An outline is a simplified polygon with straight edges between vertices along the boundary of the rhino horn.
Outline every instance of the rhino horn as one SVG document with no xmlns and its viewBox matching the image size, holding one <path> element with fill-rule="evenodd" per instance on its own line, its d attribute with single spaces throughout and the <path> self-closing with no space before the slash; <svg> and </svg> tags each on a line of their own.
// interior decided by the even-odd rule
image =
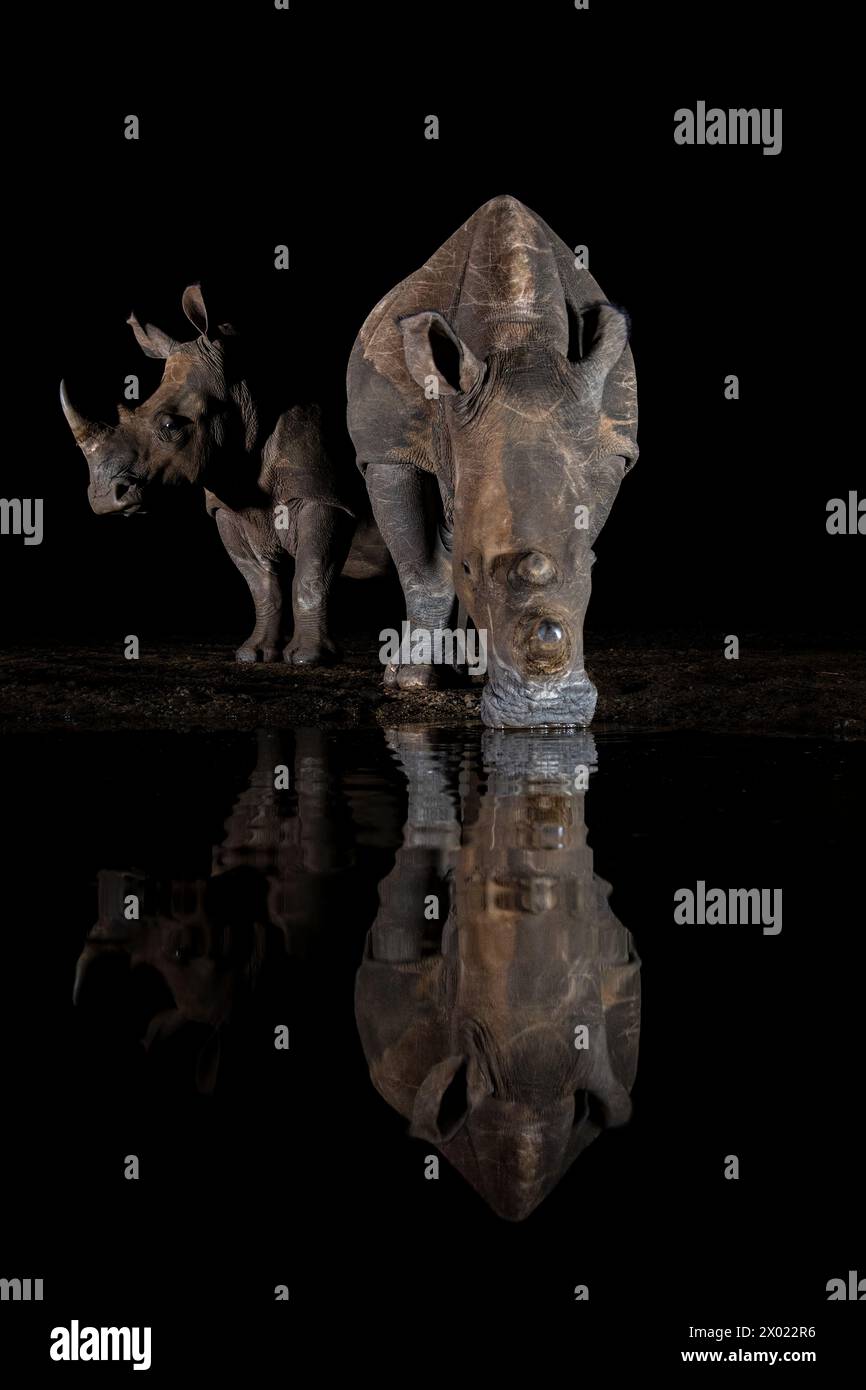
<svg viewBox="0 0 866 1390">
<path fill-rule="evenodd" d="M 86 419 L 73 405 L 68 394 L 65 381 L 61 381 L 60 388 L 60 400 L 64 415 L 77 443 L 81 445 L 99 431 L 100 426 Z"/>
<path fill-rule="evenodd" d="M 103 984 L 106 971 L 114 972 L 122 967 L 128 968 L 128 957 L 121 951 L 111 947 L 104 946 L 97 942 L 87 942 L 76 963 L 73 987 L 73 1005 L 77 1006 L 81 1004 L 84 987 L 96 965 L 95 974 L 98 980 L 101 972 Z M 109 961 L 109 966 L 104 969 L 102 964 Z"/>
<path fill-rule="evenodd" d="M 92 951 L 85 950 L 78 959 L 75 970 L 72 999 L 73 1005 L 78 1005 L 80 1001 L 82 989 L 89 965 L 93 957 Z"/>
</svg>

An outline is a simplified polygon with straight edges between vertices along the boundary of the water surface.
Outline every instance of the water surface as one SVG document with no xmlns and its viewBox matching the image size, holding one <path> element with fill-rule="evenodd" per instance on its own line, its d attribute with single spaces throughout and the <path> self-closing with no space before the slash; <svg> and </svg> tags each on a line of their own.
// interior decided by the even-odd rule
<svg viewBox="0 0 866 1390">
<path fill-rule="evenodd" d="M 73 734 L 6 740 L 7 793 L 16 813 L 5 878 L 18 903 L 10 931 L 9 1046 L 20 1061 L 10 1102 L 19 1141 L 6 1155 L 7 1179 L 23 1192 L 51 1189 L 66 1212 L 100 1192 L 88 1229 L 105 1267 L 128 1258 L 130 1203 L 139 1245 L 144 1224 L 181 1231 L 195 1269 L 226 1257 L 236 1295 L 249 1267 L 267 1285 L 281 1270 L 300 1300 L 324 1296 L 337 1267 L 360 1273 L 368 1251 L 391 1251 L 381 1296 L 399 1302 L 417 1281 L 450 1277 L 454 1248 L 469 1245 L 487 1297 L 569 1301 L 578 1282 L 614 1293 L 668 1265 L 700 1270 L 699 1288 L 722 1290 L 731 1273 L 726 1241 L 761 1242 L 761 1258 L 735 1275 L 745 1295 L 769 1279 L 801 1290 L 801 1229 L 841 1257 L 852 1143 L 819 1144 L 821 1125 L 846 1122 L 855 1036 L 858 941 L 851 908 L 860 864 L 855 812 L 864 769 L 862 749 L 833 742 L 533 734 L 411 728 L 346 733 L 301 728 L 255 735 Z M 696 884 L 784 889 L 784 930 L 675 925 L 674 892 Z M 49 1223 L 17 1232 L 57 1264 Z M 126 1154 L 138 1154 L 144 1174 L 133 1195 L 119 1174 Z M 725 1183 L 724 1160 L 733 1152 L 749 1181 Z M 153 1250 L 141 1254 L 143 1286 Z"/>
</svg>

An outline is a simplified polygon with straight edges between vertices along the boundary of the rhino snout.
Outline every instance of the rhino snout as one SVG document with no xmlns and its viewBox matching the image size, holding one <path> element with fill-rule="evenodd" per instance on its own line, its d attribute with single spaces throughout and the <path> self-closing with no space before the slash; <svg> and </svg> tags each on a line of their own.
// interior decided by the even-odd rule
<svg viewBox="0 0 866 1390">
<path fill-rule="evenodd" d="M 482 721 L 490 727 L 517 728 L 566 725 L 587 725 L 592 721 L 598 692 L 584 670 L 569 672 L 567 679 L 539 680 L 523 680 L 515 673 L 491 669 L 482 697 L 481 710 Z"/>
<path fill-rule="evenodd" d="M 142 502 L 142 489 L 129 479 L 116 478 L 105 488 L 99 491 L 93 483 L 88 489 L 88 497 L 93 512 L 100 515 L 121 512 L 129 513 L 140 509 Z"/>
</svg>

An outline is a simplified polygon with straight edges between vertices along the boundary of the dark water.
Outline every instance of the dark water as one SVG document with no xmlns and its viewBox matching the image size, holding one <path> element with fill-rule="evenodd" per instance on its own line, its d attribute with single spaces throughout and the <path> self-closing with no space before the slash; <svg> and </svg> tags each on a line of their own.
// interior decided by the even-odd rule
<svg viewBox="0 0 866 1390">
<path fill-rule="evenodd" d="M 198 1357 L 197 1328 L 223 1328 L 216 1359 L 284 1335 L 273 1288 L 286 1283 L 295 1337 L 307 1335 L 319 1315 L 407 1329 L 468 1307 L 485 1319 L 538 1312 L 563 1328 L 576 1327 L 575 1286 L 587 1284 L 598 1327 L 641 1329 L 640 1346 L 685 1347 L 688 1324 L 754 1320 L 814 1324 L 827 1316 L 825 1281 L 853 1267 L 861 1099 L 862 792 L 866 749 L 837 743 L 649 737 L 636 739 L 419 729 L 344 733 L 299 729 L 255 735 L 62 735 L 6 742 L 4 756 L 7 811 L 5 1024 L 7 1057 L 15 1059 L 4 1149 L 5 1262 L 49 1280 L 64 1320 L 74 1288 L 83 1318 L 124 1321 L 130 1302 L 163 1342 Z M 783 889 L 783 926 L 675 924 L 674 893 L 701 880 L 709 887 Z M 724 1179 L 726 1156 L 739 1157 L 740 1180 Z M 138 1182 L 123 1179 L 125 1157 L 140 1162 Z M 53 1326 L 50 1303 L 26 1313 Z"/>
</svg>

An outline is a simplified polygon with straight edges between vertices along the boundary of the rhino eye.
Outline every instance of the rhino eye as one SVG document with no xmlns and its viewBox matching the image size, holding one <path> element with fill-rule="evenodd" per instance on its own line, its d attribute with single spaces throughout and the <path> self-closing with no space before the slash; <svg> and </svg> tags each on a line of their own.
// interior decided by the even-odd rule
<svg viewBox="0 0 866 1390">
<path fill-rule="evenodd" d="M 166 414 L 159 418 L 158 423 L 160 429 L 166 433 L 173 434 L 181 432 L 190 423 L 187 418 L 179 415 L 170 415 Z"/>
</svg>

